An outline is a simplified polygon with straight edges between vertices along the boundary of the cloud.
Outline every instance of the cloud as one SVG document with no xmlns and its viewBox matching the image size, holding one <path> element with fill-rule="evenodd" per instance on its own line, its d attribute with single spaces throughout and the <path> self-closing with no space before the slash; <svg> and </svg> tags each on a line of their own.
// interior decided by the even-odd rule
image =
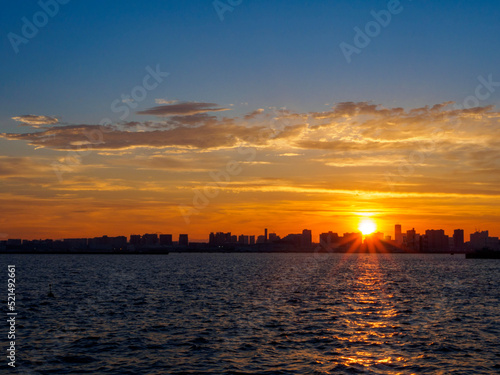
<svg viewBox="0 0 500 375">
<path fill-rule="evenodd" d="M 195 114 L 186 116 L 173 116 L 169 118 L 169 124 L 176 126 L 189 126 L 210 125 L 214 125 L 217 123 L 233 123 L 232 119 L 225 119 L 219 120 L 216 116 L 212 116 L 205 113 L 199 113 Z"/>
<path fill-rule="evenodd" d="M 60 190 L 69 192 L 96 191 L 113 191 L 113 192 L 126 190 L 130 190 L 135 189 L 126 180 L 114 178 L 115 179 L 110 178 L 106 179 L 89 177 L 85 176 L 81 176 L 76 178 L 70 179 L 66 179 L 62 181 L 57 185 L 50 188 L 53 190 Z"/>
<path fill-rule="evenodd" d="M 3 178 L 22 177 L 26 177 L 39 176 L 50 170 L 50 166 L 48 164 L 42 164 L 38 162 L 32 158 L 28 157 L 22 157 L 0 156 L 0 176 Z"/>
<path fill-rule="evenodd" d="M 12 117 L 12 119 L 22 123 L 19 125 L 26 126 L 31 126 L 37 128 L 41 125 L 49 125 L 56 124 L 58 123 L 58 119 L 53 117 L 40 115 L 21 115 L 23 116 Z"/>
<path fill-rule="evenodd" d="M 216 153 L 203 154 L 189 153 L 191 154 L 174 155 L 159 155 L 141 156 L 126 159 L 118 158 L 112 161 L 113 166 L 121 166 L 134 167 L 140 170 L 158 170 L 184 172 L 204 172 L 221 169 L 221 165 L 225 165 L 231 159 L 228 155 L 224 156 Z"/>
<path fill-rule="evenodd" d="M 179 102 L 181 103 L 170 104 L 154 107 L 141 111 L 136 112 L 137 114 L 144 115 L 166 116 L 183 115 L 192 115 L 200 113 L 211 112 L 223 111 L 230 110 L 227 108 L 217 107 L 217 104 L 213 103 L 193 102 Z"/>
<path fill-rule="evenodd" d="M 315 112 L 311 113 L 311 116 L 316 119 L 325 119 L 329 118 L 332 119 L 344 117 L 351 117 L 361 115 L 371 115 L 386 116 L 396 114 L 400 114 L 404 112 L 404 108 L 396 108 L 388 109 L 384 108 L 377 104 L 371 104 L 368 102 L 340 102 L 333 106 L 331 111 L 319 112 Z"/>
<path fill-rule="evenodd" d="M 264 112 L 264 109 L 260 108 L 247 114 L 244 117 L 245 120 L 249 120 L 253 119 Z"/>
<path fill-rule="evenodd" d="M 178 100 L 177 99 L 173 100 L 167 100 L 162 98 L 159 98 L 155 99 L 156 104 L 173 104 L 178 102 Z"/>
<path fill-rule="evenodd" d="M 80 144 L 84 150 L 88 148 L 107 150 L 118 150 L 138 147 L 161 148 L 176 146 L 176 147 L 206 149 L 238 146 L 242 142 L 248 142 L 254 145 L 265 145 L 271 138 L 290 133 L 294 134 L 298 131 L 287 126 L 280 132 L 275 132 L 263 126 L 248 127 L 234 124 L 221 122 L 214 124 L 206 124 L 196 127 L 180 126 L 172 129 L 136 132 L 118 130 L 114 128 L 107 128 L 103 134 L 103 127 L 96 125 L 75 125 L 49 128 L 41 132 L 18 134 L 0 134 L 1 137 L 11 140 L 23 140 L 34 146 L 62 150 L 71 150 Z M 92 144 L 87 135 L 102 132 L 98 142 Z"/>
<path fill-rule="evenodd" d="M 247 146 L 263 147 L 269 146 L 282 153 L 292 153 L 298 149 L 327 153 L 336 152 L 351 153 L 348 161 L 328 160 L 329 164 L 347 165 L 356 164 L 356 159 L 378 156 L 372 153 L 380 153 L 390 158 L 396 153 L 426 150 L 426 155 L 438 155 L 447 162 L 455 160 L 461 155 L 479 163 L 482 156 L 487 154 L 471 154 L 466 152 L 474 147 L 483 148 L 487 146 L 492 152 L 499 149 L 500 129 L 498 125 L 500 113 L 495 111 L 493 106 L 488 106 L 465 109 L 454 108 L 451 101 L 417 108 L 386 108 L 380 105 L 367 102 L 342 102 L 333 106 L 331 111 L 295 113 L 282 110 L 277 121 L 260 108 L 241 117 L 219 117 L 205 113 L 214 110 L 225 110 L 212 103 L 185 102 L 152 108 L 168 117 L 160 121 L 139 121 L 120 123 L 107 127 L 86 124 L 82 125 L 46 126 L 40 131 L 27 133 L 3 133 L 0 137 L 11 140 L 23 140 L 34 146 L 59 150 L 72 150 L 79 145 L 103 151 L 115 151 L 143 147 L 152 149 L 209 150 L 224 148 L 234 148 L 243 143 Z M 101 134 L 100 142 L 92 143 L 86 135 L 93 133 Z M 251 126 L 244 120 L 256 118 L 259 114 L 263 115 Z M 490 165 L 494 162 L 488 157 Z"/>
</svg>

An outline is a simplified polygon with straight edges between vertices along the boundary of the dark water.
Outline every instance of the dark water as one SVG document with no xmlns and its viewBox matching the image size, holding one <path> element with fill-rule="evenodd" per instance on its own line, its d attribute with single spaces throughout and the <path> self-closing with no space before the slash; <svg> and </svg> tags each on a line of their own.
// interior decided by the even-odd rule
<svg viewBox="0 0 500 375">
<path fill-rule="evenodd" d="M 303 254 L 172 254 L 134 256 L 90 255 L 2 256 L 2 264 L 13 263 L 17 266 L 18 320 L 17 332 L 18 360 L 17 373 L 29 374 L 404 374 L 500 374 L 500 260 L 467 260 L 457 255 L 327 255 L 320 257 Z M 49 282 L 53 285 L 55 299 L 46 298 Z"/>
</svg>

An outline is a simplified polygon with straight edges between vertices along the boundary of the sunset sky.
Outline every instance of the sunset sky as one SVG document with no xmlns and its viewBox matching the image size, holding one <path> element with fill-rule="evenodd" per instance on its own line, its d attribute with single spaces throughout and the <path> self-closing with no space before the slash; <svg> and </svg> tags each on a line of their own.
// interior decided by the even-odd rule
<svg viewBox="0 0 500 375">
<path fill-rule="evenodd" d="M 456 228 L 464 228 L 467 236 L 478 228 L 500 236 L 500 4 L 496 1 L 266 1 L 70 1 L 64 5 L 47 0 L 53 6 L 44 11 L 36 1 L 12 2 L 2 13 L 0 137 L 0 236 L 4 238 L 57 238 L 154 233 L 189 233 L 191 239 L 206 240 L 210 231 L 260 235 L 265 228 L 280 235 L 312 229 L 314 242 L 323 231 L 354 232 L 363 218 L 371 217 L 383 233 L 394 236 L 394 224 L 401 223 L 404 230 L 444 229 L 448 235 Z M 372 33 L 362 44 L 357 31 Z M 346 55 L 346 44 L 357 52 Z"/>
</svg>

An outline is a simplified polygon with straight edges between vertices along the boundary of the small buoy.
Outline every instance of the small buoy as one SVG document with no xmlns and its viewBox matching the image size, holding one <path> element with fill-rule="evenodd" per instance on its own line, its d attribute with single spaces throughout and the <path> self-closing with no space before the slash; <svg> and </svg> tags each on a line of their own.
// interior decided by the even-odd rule
<svg viewBox="0 0 500 375">
<path fill-rule="evenodd" d="M 53 293 L 52 292 L 51 288 L 51 284 L 49 284 L 49 294 L 48 292 L 47 297 L 53 298 L 55 297 Z"/>
</svg>

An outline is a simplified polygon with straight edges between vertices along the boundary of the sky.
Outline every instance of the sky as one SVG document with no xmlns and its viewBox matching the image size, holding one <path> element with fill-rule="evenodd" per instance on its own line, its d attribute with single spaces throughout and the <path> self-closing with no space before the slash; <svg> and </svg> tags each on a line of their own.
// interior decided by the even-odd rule
<svg viewBox="0 0 500 375">
<path fill-rule="evenodd" d="M 222 231 L 237 234 L 262 234 L 265 228 L 280 235 L 312 229 L 314 241 L 322 231 L 353 232 L 365 217 L 372 218 L 380 231 L 393 236 L 396 222 L 406 230 L 444 229 L 450 236 L 456 228 L 465 229 L 466 237 L 476 230 L 489 230 L 491 235 L 500 236 L 500 145 L 499 136 L 500 64 L 500 4 L 495 1 L 277 1 L 226 0 L 214 1 L 41 1 L 12 2 L 0 16 L 0 94 L 0 236 L 4 238 L 58 238 L 155 233 L 189 233 L 191 239 L 207 240 L 209 232 Z"/>
</svg>

